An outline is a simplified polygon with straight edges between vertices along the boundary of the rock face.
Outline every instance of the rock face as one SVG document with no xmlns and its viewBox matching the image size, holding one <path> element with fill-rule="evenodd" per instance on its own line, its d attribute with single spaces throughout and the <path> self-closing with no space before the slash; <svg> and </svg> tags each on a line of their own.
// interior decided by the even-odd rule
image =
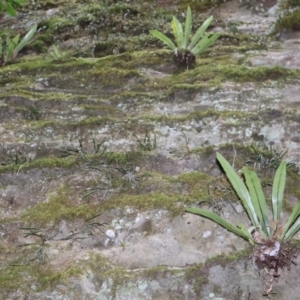
<svg viewBox="0 0 300 300">
<path fill-rule="evenodd" d="M 170 13 L 180 17 L 185 8 L 185 1 L 107 1 L 68 2 L 48 1 L 30 2 L 20 10 L 17 19 L 0 14 L 0 36 L 3 42 L 7 36 L 24 35 L 34 23 L 39 22 L 39 28 L 33 39 L 12 63 L 0 67 L 0 299 L 153 299 L 181 299 L 234 300 L 263 299 L 263 275 L 253 268 L 251 247 L 247 242 L 207 219 L 183 212 L 186 206 L 198 206 L 215 212 L 233 224 L 243 223 L 248 229 L 251 224 L 236 195 L 216 162 L 216 151 L 221 152 L 237 171 L 246 165 L 256 170 L 262 180 L 267 199 L 271 199 L 270 182 L 281 159 L 289 161 L 283 218 L 285 222 L 298 200 L 300 128 L 299 32 L 290 19 L 288 11 L 299 11 L 290 1 L 255 1 L 250 5 L 234 0 L 224 3 L 220 1 L 202 1 L 192 7 L 195 31 L 210 13 L 216 17 L 212 30 L 222 33 L 218 41 L 202 55 L 192 69 L 177 69 L 172 63 L 172 53 L 147 33 L 153 28 L 172 34 L 169 27 Z M 273 289 L 277 299 L 299 299 L 300 288 L 297 282 L 300 269 L 294 265 L 282 275 Z M 289 28 L 279 28 L 288 15 Z M 60 52 L 50 56 L 56 44 Z"/>
</svg>

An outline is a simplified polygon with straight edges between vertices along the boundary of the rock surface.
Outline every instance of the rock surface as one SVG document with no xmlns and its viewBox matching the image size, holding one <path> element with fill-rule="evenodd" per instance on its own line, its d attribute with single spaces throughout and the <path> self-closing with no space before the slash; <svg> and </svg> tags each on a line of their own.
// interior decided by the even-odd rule
<svg viewBox="0 0 300 300">
<path fill-rule="evenodd" d="M 178 299 L 237 300 L 262 299 L 263 283 L 252 263 L 250 244 L 207 219 L 183 212 L 185 206 L 197 206 L 213 211 L 234 224 L 242 223 L 250 227 L 250 222 L 234 192 L 216 162 L 216 151 L 222 153 L 238 172 L 245 164 L 255 169 L 262 178 L 268 201 L 271 196 L 270 184 L 276 163 L 285 158 L 289 165 L 283 220 L 287 220 L 288 214 L 298 201 L 300 126 L 300 79 L 299 30 L 274 31 L 284 10 L 283 5 L 286 1 L 254 1 L 250 6 L 235 0 L 203 8 L 200 3 L 192 6 L 195 29 L 212 13 L 215 17 L 214 30 L 222 33 L 221 38 L 197 60 L 196 68 L 180 70 L 171 63 L 172 54 L 147 33 L 154 28 L 170 33 L 170 13 L 178 16 L 185 11 L 185 1 L 75 1 L 68 2 L 31 1 L 20 10 L 17 19 L 0 14 L 0 37 L 25 34 L 34 23 L 39 22 L 39 28 L 31 43 L 26 46 L 15 61 L 0 68 L 0 299 L 127 299 Z M 297 299 L 300 292 L 298 282 L 300 269 L 293 265 L 290 271 L 286 270 L 274 287 L 277 299 Z M 54 59 L 50 55 L 53 45 L 58 45 L 59 55 Z"/>
</svg>

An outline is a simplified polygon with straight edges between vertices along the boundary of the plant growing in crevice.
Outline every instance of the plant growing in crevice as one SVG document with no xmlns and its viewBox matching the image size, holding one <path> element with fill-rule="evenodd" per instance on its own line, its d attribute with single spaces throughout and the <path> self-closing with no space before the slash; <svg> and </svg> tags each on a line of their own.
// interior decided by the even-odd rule
<svg viewBox="0 0 300 300">
<path fill-rule="evenodd" d="M 49 54 L 52 58 L 52 59 L 57 61 L 62 60 L 67 57 L 67 52 L 63 52 L 59 50 L 59 49 L 55 44 L 54 46 L 53 44 L 52 49 L 49 53 Z"/>
<path fill-rule="evenodd" d="M 253 154 L 246 160 L 246 164 L 253 164 L 254 168 L 260 171 L 264 169 L 267 176 L 268 170 L 270 170 L 275 172 L 278 168 L 284 157 L 288 151 L 283 149 L 279 150 L 275 149 L 272 144 L 268 145 L 264 143 L 255 143 L 250 146 L 250 150 Z M 286 161 L 286 166 L 288 170 L 298 173 L 299 169 L 296 164 L 294 160 Z"/>
<path fill-rule="evenodd" d="M 100 223 L 94 220 L 102 214 L 97 214 L 85 220 L 80 219 L 75 221 L 74 223 L 70 225 L 68 224 L 69 233 L 68 235 L 61 238 L 58 240 L 70 240 L 70 244 L 72 244 L 78 240 L 81 240 L 89 238 L 89 237 L 97 235 L 99 232 L 104 233 L 104 229 L 109 224 L 105 223 Z"/>
<path fill-rule="evenodd" d="M 33 105 L 31 105 L 30 107 L 29 105 L 29 109 L 28 107 L 30 113 L 33 120 L 40 120 L 40 113 L 38 109 Z"/>
<path fill-rule="evenodd" d="M 139 167 L 135 168 L 133 167 L 131 163 L 127 163 L 123 166 L 114 168 L 122 174 L 122 178 L 125 182 L 130 184 L 132 188 L 135 188 L 138 182 L 147 177 L 151 177 L 151 175 L 146 173 L 140 174 L 139 173 Z"/>
<path fill-rule="evenodd" d="M 0 14 L 2 11 L 6 11 L 10 16 L 16 16 L 17 14 L 15 7 L 20 7 L 24 2 L 25 4 L 26 0 L 0 0 Z"/>
<path fill-rule="evenodd" d="M 171 24 L 173 30 L 173 34 L 176 42 L 176 46 L 166 35 L 161 32 L 157 30 L 150 30 L 150 34 L 159 39 L 167 45 L 174 53 L 173 58 L 175 63 L 181 66 L 185 66 L 189 67 L 194 65 L 196 61 L 196 57 L 202 53 L 207 50 L 207 48 L 214 44 L 220 35 L 216 33 L 213 34 L 205 32 L 213 20 L 213 16 L 211 16 L 207 19 L 204 22 L 198 29 L 193 37 L 191 39 L 192 19 L 192 14 L 189 6 L 187 9 L 184 31 L 181 24 L 174 15 Z"/>
<path fill-rule="evenodd" d="M 29 237 L 34 238 L 38 238 L 39 240 L 38 242 L 30 243 L 23 244 L 17 247 L 30 247 L 37 246 L 37 249 L 32 257 L 29 258 L 25 263 L 21 264 L 10 264 L 13 266 L 28 265 L 36 261 L 40 264 L 45 264 L 50 261 L 49 260 L 46 249 L 49 245 L 48 246 L 47 242 L 53 239 L 58 233 L 58 229 L 53 231 L 52 227 L 46 229 L 42 229 L 33 227 L 22 227 L 20 229 L 25 231 L 24 238 Z"/>
<path fill-rule="evenodd" d="M 281 216 L 286 176 L 286 162 L 281 162 L 276 172 L 273 183 L 272 190 L 272 199 L 273 217 L 271 221 L 269 218 L 267 205 L 261 184 L 255 172 L 243 167 L 242 171 L 246 181 L 246 185 L 225 158 L 221 154 L 217 153 L 217 158 L 235 191 L 242 203 L 252 224 L 252 228 L 248 228 L 243 224 L 233 225 L 218 215 L 210 211 L 198 208 L 186 208 L 186 211 L 208 218 L 234 233 L 249 241 L 253 248 L 253 263 L 258 270 L 264 272 L 262 276 L 264 287 L 264 295 L 269 295 L 272 290 L 273 285 L 279 277 L 284 269 L 290 269 L 292 263 L 293 263 L 297 253 L 297 248 L 290 246 L 289 240 L 300 230 L 300 202 L 298 202 L 291 214 L 286 224 L 283 227 Z"/>
<path fill-rule="evenodd" d="M 6 38 L 6 42 L 4 46 L 4 44 L 0 38 L 0 65 L 4 65 L 9 62 L 14 60 L 17 56 L 20 51 L 27 45 L 33 36 L 37 29 L 38 24 L 35 24 L 27 33 L 19 43 L 20 35 L 20 34 L 16 35 L 12 40 L 8 37 Z"/>
<path fill-rule="evenodd" d="M 153 140 L 151 142 L 151 136 L 147 131 L 143 139 L 138 138 L 134 133 L 133 136 L 135 137 L 138 144 L 139 149 L 143 151 L 151 151 L 156 149 L 157 147 L 156 135 L 154 134 Z"/>
<path fill-rule="evenodd" d="M 46 264 L 50 262 L 48 255 L 47 250 L 51 245 L 50 241 L 62 241 L 69 240 L 71 245 L 78 240 L 83 240 L 96 235 L 100 233 L 98 232 L 104 233 L 105 226 L 107 226 L 107 223 L 100 223 L 95 219 L 101 215 L 97 214 L 85 220 L 80 219 L 70 225 L 66 223 L 68 231 L 67 235 L 61 230 L 59 225 L 54 225 L 44 229 L 43 228 L 29 227 L 21 227 L 20 229 L 24 231 L 24 238 L 30 238 L 36 241 L 19 245 L 18 248 L 23 248 L 27 247 L 35 251 L 25 262 L 21 263 L 13 263 L 9 265 L 13 266 L 25 266 L 35 262 L 39 264 Z"/>
</svg>

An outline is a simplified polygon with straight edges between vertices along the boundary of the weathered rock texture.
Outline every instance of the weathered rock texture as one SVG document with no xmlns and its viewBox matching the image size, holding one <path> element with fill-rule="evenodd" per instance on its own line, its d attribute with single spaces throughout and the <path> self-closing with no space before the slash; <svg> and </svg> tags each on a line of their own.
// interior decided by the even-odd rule
<svg viewBox="0 0 300 300">
<path fill-rule="evenodd" d="M 0 19 L 2 41 L 8 35 L 25 34 L 34 23 L 39 22 L 38 31 L 29 45 L 25 47 L 15 61 L 0 68 L 0 289 L 1 299 L 160 299 L 194 299 L 245 300 L 262 298 L 263 285 L 252 264 L 250 246 L 243 240 L 207 219 L 184 213 L 184 207 L 198 205 L 214 211 L 235 224 L 241 222 L 250 227 L 247 216 L 215 160 L 215 152 L 219 150 L 238 170 L 247 164 L 258 171 L 269 199 L 274 165 L 283 158 L 291 162 L 287 181 L 284 220 L 298 200 L 298 168 L 300 139 L 299 30 L 290 20 L 284 28 L 281 14 L 299 10 L 297 6 L 290 8 L 288 1 L 256 1 L 250 5 L 234 0 L 224 3 L 205 1 L 74 1 L 31 1 L 20 10 L 17 19 L 1 14 Z M 192 6 L 195 31 L 210 13 L 216 17 L 211 30 L 221 32 L 219 40 L 197 60 L 196 68 L 179 70 L 172 63 L 172 53 L 148 34 L 150 29 L 158 29 L 170 34 L 170 21 L 172 13 L 182 20 L 187 4 Z M 282 276 L 274 289 L 276 299 L 299 299 L 300 290 L 298 282 L 300 267 L 294 266 Z M 58 46 L 60 53 L 54 60 L 50 55 L 53 44 Z"/>
</svg>

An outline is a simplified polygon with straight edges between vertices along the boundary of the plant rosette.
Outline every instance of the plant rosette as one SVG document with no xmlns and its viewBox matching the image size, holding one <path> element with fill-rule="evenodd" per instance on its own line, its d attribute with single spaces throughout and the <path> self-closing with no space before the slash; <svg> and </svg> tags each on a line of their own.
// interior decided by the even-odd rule
<svg viewBox="0 0 300 300">
<path fill-rule="evenodd" d="M 176 44 L 176 46 L 166 35 L 161 32 L 157 30 L 150 30 L 150 34 L 157 38 L 166 44 L 174 53 L 173 58 L 175 63 L 180 66 L 184 66 L 189 67 L 194 65 L 196 61 L 196 57 L 202 53 L 207 50 L 207 48 L 214 44 L 220 35 L 216 33 L 211 34 L 206 32 L 207 29 L 213 20 L 213 16 L 211 16 L 207 19 L 204 22 L 198 29 L 195 34 L 191 38 L 192 20 L 192 14 L 189 6 L 187 9 L 184 31 L 182 25 L 174 15 L 171 24 Z"/>
<path fill-rule="evenodd" d="M 283 196 L 286 178 L 286 162 L 281 162 L 275 174 L 272 189 L 272 202 L 273 216 L 270 221 L 267 205 L 261 184 L 255 172 L 250 170 L 246 166 L 242 170 L 247 185 L 234 170 L 227 160 L 219 153 L 217 153 L 217 159 L 221 165 L 240 200 L 253 226 L 247 229 L 244 224 L 233 225 L 218 215 L 210 211 L 194 207 L 186 208 L 186 211 L 192 213 L 208 218 L 232 232 L 249 241 L 253 247 L 253 261 L 254 265 L 260 272 L 264 286 L 264 295 L 268 295 L 272 292 L 273 285 L 279 278 L 284 269 L 289 269 L 294 262 L 297 254 L 297 249 L 289 243 L 292 238 L 300 229 L 300 202 L 297 203 L 290 216 L 286 224 L 283 226 L 280 218 L 282 210 Z"/>
</svg>

